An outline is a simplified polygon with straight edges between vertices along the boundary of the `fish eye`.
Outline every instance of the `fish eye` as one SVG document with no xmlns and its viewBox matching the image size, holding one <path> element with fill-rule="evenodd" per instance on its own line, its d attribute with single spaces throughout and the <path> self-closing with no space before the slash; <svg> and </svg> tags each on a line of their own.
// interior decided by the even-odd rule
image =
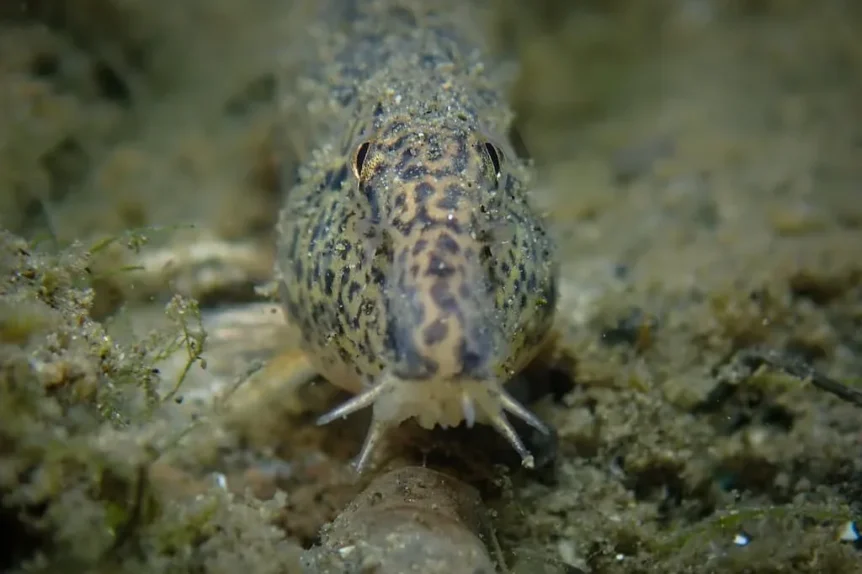
<svg viewBox="0 0 862 574">
<path fill-rule="evenodd" d="M 489 142 L 485 142 L 484 147 L 487 154 L 492 164 L 494 171 L 495 177 L 499 177 L 501 173 L 501 169 L 502 153 L 496 146 Z"/>
<path fill-rule="evenodd" d="M 370 147 L 370 141 L 365 141 L 358 146 L 355 155 L 354 154 L 353 169 L 354 176 L 358 179 L 360 178 L 365 161 Z"/>
</svg>

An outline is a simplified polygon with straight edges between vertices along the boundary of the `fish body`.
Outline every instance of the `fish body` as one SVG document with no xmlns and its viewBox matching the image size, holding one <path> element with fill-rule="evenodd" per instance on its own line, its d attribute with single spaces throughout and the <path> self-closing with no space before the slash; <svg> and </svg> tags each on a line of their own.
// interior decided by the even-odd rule
<svg viewBox="0 0 862 574">
<path fill-rule="evenodd" d="M 357 464 L 361 470 L 386 430 L 411 417 L 427 428 L 478 422 L 493 425 L 518 451 L 526 467 L 534 461 L 505 416 L 507 411 L 546 432 L 544 424 L 506 392 L 505 385 L 536 356 L 549 336 L 557 292 L 557 267 L 553 246 L 543 220 L 528 203 L 531 172 L 506 138 L 513 116 L 507 104 L 504 68 L 489 58 L 476 30 L 457 3 L 429 3 L 389 0 L 357 0 L 341 4 L 339 18 L 325 18 L 312 33 L 314 58 L 291 104 L 322 116 L 307 141 L 314 149 L 287 190 L 278 225 L 277 277 L 281 302 L 316 373 L 356 396 L 320 419 L 322 424 L 368 406 L 373 409 L 372 423 Z"/>
</svg>

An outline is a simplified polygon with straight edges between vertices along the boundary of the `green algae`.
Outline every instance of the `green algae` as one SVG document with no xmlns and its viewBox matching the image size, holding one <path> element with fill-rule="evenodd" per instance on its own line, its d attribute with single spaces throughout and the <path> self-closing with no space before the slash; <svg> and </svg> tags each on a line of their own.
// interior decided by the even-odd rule
<svg viewBox="0 0 862 574">
<path fill-rule="evenodd" d="M 176 443 L 171 434 L 187 432 L 184 427 L 162 429 L 150 440 L 146 425 L 163 399 L 157 393 L 153 364 L 172 349 L 188 347 L 190 360 L 196 360 L 203 343 L 203 331 L 192 326 L 200 316 L 194 303 L 178 297 L 168 306 L 168 315 L 177 321 L 171 330 L 127 348 L 117 343 L 87 315 L 94 296 L 88 284 L 88 251 L 75 247 L 55 255 L 38 251 L 22 240 L 5 233 L 0 238 L 0 264 L 3 274 L 0 332 L 0 488 L 2 521 L 21 533 L 17 551 L 2 568 L 23 572 L 87 571 L 187 571 L 194 563 L 208 571 L 223 571 L 212 556 L 235 552 L 231 559 L 258 568 L 264 560 L 274 571 L 293 555 L 272 524 L 272 505 L 230 495 L 215 485 L 192 497 L 175 496 L 168 484 L 153 482 L 148 475 L 161 454 L 155 446 Z M 234 540 L 241 530 L 244 536 L 271 541 L 257 549 L 267 558 L 239 548 Z M 213 547 L 212 540 L 228 535 L 232 540 Z M 273 551 L 281 548 L 285 555 L 272 563 Z"/>
</svg>

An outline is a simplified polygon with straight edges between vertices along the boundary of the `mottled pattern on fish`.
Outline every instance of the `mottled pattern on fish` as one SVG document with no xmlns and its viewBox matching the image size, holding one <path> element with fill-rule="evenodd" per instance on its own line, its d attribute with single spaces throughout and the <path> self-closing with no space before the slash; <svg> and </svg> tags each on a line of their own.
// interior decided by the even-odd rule
<svg viewBox="0 0 862 574">
<path fill-rule="evenodd" d="M 467 41 L 478 33 L 454 3 L 424 4 L 390 0 L 359 0 L 345 4 L 341 13 L 349 21 L 317 31 L 316 64 L 308 74 L 304 93 L 328 93 L 326 102 L 307 102 L 309 110 L 326 110 L 315 138 L 316 149 L 289 190 L 280 219 L 278 266 L 281 297 L 290 321 L 299 329 L 307 355 L 322 376 L 357 396 L 321 419 L 325 422 L 373 405 L 373 422 L 357 465 L 362 466 L 386 429 L 414 416 L 426 428 L 478 421 L 493 424 L 517 449 L 527 467 L 533 460 L 506 419 L 505 410 L 546 431 L 544 424 L 507 394 L 502 386 L 534 358 L 547 337 L 554 312 L 556 271 L 551 243 L 541 220 L 526 202 L 529 172 L 505 138 L 511 119 L 500 74 L 483 63 L 483 44 Z"/>
</svg>

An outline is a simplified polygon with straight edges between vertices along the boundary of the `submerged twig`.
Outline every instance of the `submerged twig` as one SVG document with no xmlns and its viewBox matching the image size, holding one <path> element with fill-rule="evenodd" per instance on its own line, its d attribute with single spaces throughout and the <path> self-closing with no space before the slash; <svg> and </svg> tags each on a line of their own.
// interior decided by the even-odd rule
<svg viewBox="0 0 862 574">
<path fill-rule="evenodd" d="M 808 381 L 816 387 L 832 394 L 858 407 L 862 407 L 862 391 L 857 390 L 819 372 L 803 361 L 789 357 L 773 350 L 745 350 L 737 355 L 737 360 L 753 372 L 763 365 L 777 369 L 799 379 Z"/>
<path fill-rule="evenodd" d="M 306 571 L 318 574 L 351 571 L 374 571 L 382 574 L 420 571 L 429 574 L 464 574 L 482 572 L 507 571 L 503 563 L 496 564 L 485 544 L 493 534 L 485 531 L 484 507 L 477 490 L 451 476 L 430 469 L 410 466 L 394 470 L 376 479 L 344 509 L 329 527 L 324 529 L 320 545 L 308 550 L 304 557 Z"/>
</svg>

